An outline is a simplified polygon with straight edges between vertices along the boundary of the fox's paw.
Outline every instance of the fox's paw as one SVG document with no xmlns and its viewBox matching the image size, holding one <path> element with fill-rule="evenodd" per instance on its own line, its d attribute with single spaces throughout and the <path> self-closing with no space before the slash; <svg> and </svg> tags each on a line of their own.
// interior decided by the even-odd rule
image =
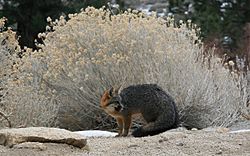
<svg viewBox="0 0 250 156">
<path fill-rule="evenodd" d="M 115 137 L 125 137 L 129 135 L 127 134 L 119 134 L 115 135 Z"/>
<path fill-rule="evenodd" d="M 122 137 L 120 136 L 122 135 L 119 134 L 115 135 L 115 137 Z"/>
<path fill-rule="evenodd" d="M 117 133 L 119 134 L 115 135 L 115 137 L 122 137 L 124 135 L 121 133 Z"/>
<path fill-rule="evenodd" d="M 132 135 L 135 137 L 142 137 L 143 135 L 141 126 L 140 128 L 138 128 L 132 132 Z"/>
</svg>

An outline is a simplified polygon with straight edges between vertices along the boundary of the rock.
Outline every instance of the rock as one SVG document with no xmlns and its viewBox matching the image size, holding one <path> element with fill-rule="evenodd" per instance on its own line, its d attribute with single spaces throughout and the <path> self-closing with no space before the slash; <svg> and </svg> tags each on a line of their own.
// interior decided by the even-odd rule
<svg viewBox="0 0 250 156">
<path fill-rule="evenodd" d="M 74 133 L 70 131 L 63 129 L 56 128 L 38 127 L 31 127 L 27 128 L 20 128 L 4 129 L 0 130 L 0 145 L 2 145 L 12 147 L 15 145 L 26 142 L 30 142 L 51 143 L 62 143 L 74 146 L 79 148 L 83 148 L 87 143 L 87 142 L 86 138 L 79 134 Z"/>
<path fill-rule="evenodd" d="M 18 149 L 35 149 L 41 151 L 45 151 L 47 149 L 47 145 L 46 147 L 43 143 L 35 142 L 23 142 L 25 143 L 21 143 L 13 146 L 13 148 Z"/>
</svg>

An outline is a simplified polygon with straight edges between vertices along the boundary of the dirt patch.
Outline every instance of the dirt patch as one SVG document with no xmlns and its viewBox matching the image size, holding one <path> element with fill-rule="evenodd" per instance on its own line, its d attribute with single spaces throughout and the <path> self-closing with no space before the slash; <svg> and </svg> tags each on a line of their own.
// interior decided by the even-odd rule
<svg viewBox="0 0 250 156">
<path fill-rule="evenodd" d="M 202 130 L 196 131 L 171 131 L 167 132 L 154 136 L 150 137 L 136 138 L 131 137 L 119 138 L 88 138 L 87 145 L 89 146 L 84 149 L 80 149 L 69 145 L 64 144 L 46 143 L 43 144 L 45 150 L 40 150 L 36 148 L 15 148 L 9 148 L 4 146 L 0 146 L 0 155 L 9 156 L 20 156 L 24 155 L 31 156 L 43 156 L 47 155 L 60 156 L 92 155 L 110 155 L 108 156 L 117 155 L 200 155 L 202 156 L 207 155 L 211 156 L 212 155 L 238 155 L 245 156 L 250 155 L 250 132 L 234 133 L 223 132 L 215 131 L 206 131 Z"/>
</svg>

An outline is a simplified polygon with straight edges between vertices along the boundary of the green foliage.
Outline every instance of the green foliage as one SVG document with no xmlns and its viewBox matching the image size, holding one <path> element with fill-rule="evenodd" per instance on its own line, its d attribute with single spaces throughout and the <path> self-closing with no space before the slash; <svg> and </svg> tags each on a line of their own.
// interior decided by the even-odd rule
<svg viewBox="0 0 250 156">
<path fill-rule="evenodd" d="M 207 1 L 199 0 L 195 3 L 194 4 L 195 12 L 192 18 L 194 22 L 200 25 L 202 29 L 202 36 L 205 37 L 203 36 L 218 34 L 220 31 L 222 22 L 220 18 L 220 10 L 218 2 L 214 1 Z"/>
<path fill-rule="evenodd" d="M 170 10 L 185 19 L 190 18 L 201 27 L 201 34 L 204 39 L 219 39 L 220 43 L 230 47 L 231 51 L 236 49 L 234 48 L 239 48 L 243 37 L 243 29 L 246 23 L 250 22 L 250 1 L 246 0 L 235 1 L 231 0 L 213 0 L 209 1 L 203 0 L 188 1 L 180 0 L 170 0 Z M 227 36 L 232 40 L 228 42 L 222 39 Z M 188 7 L 191 3 L 192 7 L 191 12 L 189 7 Z M 179 9 L 172 9 L 177 8 Z"/>
</svg>

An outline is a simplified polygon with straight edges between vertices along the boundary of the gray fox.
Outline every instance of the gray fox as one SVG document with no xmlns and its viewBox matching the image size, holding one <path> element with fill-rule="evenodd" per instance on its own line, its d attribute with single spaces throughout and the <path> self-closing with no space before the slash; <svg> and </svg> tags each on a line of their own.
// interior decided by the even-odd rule
<svg viewBox="0 0 250 156">
<path fill-rule="evenodd" d="M 133 114 L 141 113 L 143 117 L 147 122 L 147 125 L 141 127 L 132 132 L 133 137 L 141 137 L 151 135 L 155 135 L 165 131 L 173 128 L 177 128 L 179 119 L 178 120 L 178 115 L 176 106 L 173 98 L 168 95 L 162 88 L 155 84 L 142 84 L 140 85 L 133 85 L 123 89 L 123 90 L 112 88 L 105 91 L 101 98 L 100 107 L 107 113 L 116 119 L 118 126 L 119 130 L 117 136 L 127 136 L 130 128 Z"/>
</svg>

